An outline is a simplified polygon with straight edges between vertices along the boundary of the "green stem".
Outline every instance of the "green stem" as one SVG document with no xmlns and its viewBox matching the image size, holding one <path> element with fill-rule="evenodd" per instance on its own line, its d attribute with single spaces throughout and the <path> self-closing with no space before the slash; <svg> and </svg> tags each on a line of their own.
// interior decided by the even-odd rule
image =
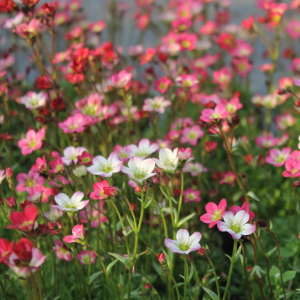
<svg viewBox="0 0 300 300">
<path fill-rule="evenodd" d="M 218 298 L 219 299 L 221 299 L 220 294 L 220 289 L 218 280 L 215 268 L 213 263 L 209 256 L 206 256 L 206 258 L 207 258 L 212 269 L 215 280 L 217 290 Z"/>
<path fill-rule="evenodd" d="M 183 299 L 186 300 L 187 298 L 187 294 L 188 278 L 188 259 L 186 256 L 184 259 L 184 295 Z"/>
<path fill-rule="evenodd" d="M 184 174 L 181 170 L 181 182 L 180 195 L 179 199 L 178 208 L 177 217 L 175 221 L 175 226 L 178 227 L 177 225 L 179 221 L 180 217 L 180 214 L 182 205 L 183 197 L 184 181 Z"/>
<path fill-rule="evenodd" d="M 231 279 L 232 275 L 233 267 L 235 261 L 235 257 L 237 249 L 237 241 L 238 240 L 234 239 L 234 242 L 232 254 L 230 267 L 228 276 L 226 285 L 225 292 L 223 296 L 222 300 L 225 300 L 227 296 L 230 286 Z"/>
</svg>

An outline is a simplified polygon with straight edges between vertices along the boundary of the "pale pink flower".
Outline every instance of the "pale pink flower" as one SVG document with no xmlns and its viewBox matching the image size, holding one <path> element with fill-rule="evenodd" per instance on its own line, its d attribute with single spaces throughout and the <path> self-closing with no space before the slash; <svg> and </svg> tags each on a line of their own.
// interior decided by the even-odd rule
<svg viewBox="0 0 300 300">
<path fill-rule="evenodd" d="M 5 22 L 3 26 L 3 28 L 11 29 L 22 23 L 23 20 L 25 16 L 23 12 L 19 12 L 14 18 L 10 18 L 5 20 Z"/>
<path fill-rule="evenodd" d="M 237 206 L 232 206 L 230 209 L 230 211 L 234 213 L 235 215 L 238 211 L 242 210 L 246 211 L 249 215 L 249 222 L 253 220 L 255 216 L 255 213 L 251 211 L 250 210 L 250 204 L 246 202 L 245 201 L 241 207 Z"/>
<path fill-rule="evenodd" d="M 37 93 L 32 91 L 28 91 L 26 95 L 20 98 L 20 102 L 24 104 L 28 109 L 34 109 L 45 105 L 47 100 L 47 94 L 44 92 Z"/>
<path fill-rule="evenodd" d="M 275 146 L 278 145 L 278 138 L 274 138 L 273 136 L 269 135 L 265 136 L 262 136 L 256 137 L 255 141 L 258 146 L 265 148 L 270 148 Z"/>
<path fill-rule="evenodd" d="M 80 243 L 80 244 L 84 243 L 84 226 L 82 225 L 75 225 L 72 229 L 72 235 L 68 235 L 64 237 L 63 241 L 66 243 Z"/>
<path fill-rule="evenodd" d="M 127 72 L 126 70 L 122 70 L 117 74 L 112 75 L 111 79 L 111 85 L 117 88 L 123 88 L 130 82 L 132 78 L 132 74 Z"/>
<path fill-rule="evenodd" d="M 58 126 L 62 129 L 64 133 L 68 133 L 81 132 L 84 130 L 84 126 L 87 125 L 87 118 L 82 115 L 81 113 L 77 113 L 77 114 L 66 119 L 65 121 L 58 123 Z"/>
<path fill-rule="evenodd" d="M 113 150 L 117 155 L 120 160 L 124 162 L 128 160 L 130 158 L 131 154 L 129 150 L 128 148 L 127 150 L 127 146 L 123 147 L 120 145 L 116 145 L 118 146 L 115 146 Z"/>
<path fill-rule="evenodd" d="M 87 97 L 80 100 L 75 103 L 76 107 L 83 115 L 87 115 L 93 117 L 97 117 L 101 115 L 103 110 L 102 104 L 103 98 L 104 97 L 96 93 L 95 93 L 93 94 L 92 94 Z"/>
<path fill-rule="evenodd" d="M 222 199 L 218 205 L 212 202 L 209 202 L 205 207 L 207 213 L 201 216 L 200 219 L 203 222 L 209 224 L 209 228 L 211 228 L 217 224 L 222 218 L 223 214 L 224 214 L 227 207 L 227 203 L 226 199 Z"/>
<path fill-rule="evenodd" d="M 231 184 L 229 185 L 233 186 L 236 179 L 236 175 L 231 171 L 230 171 L 226 173 L 225 173 L 220 181 L 220 184 Z"/>
<path fill-rule="evenodd" d="M 276 124 L 278 129 L 280 130 L 284 130 L 289 127 L 293 125 L 295 123 L 295 119 L 292 115 L 285 113 L 287 114 L 280 115 L 275 117 Z"/>
<path fill-rule="evenodd" d="M 89 202 L 89 200 L 87 200 L 81 201 L 84 196 L 84 192 L 76 191 L 70 199 L 66 194 L 62 193 L 59 194 L 54 197 L 54 199 L 57 204 L 58 205 L 52 205 L 52 207 L 62 210 L 62 211 L 73 212 L 83 209 Z"/>
<path fill-rule="evenodd" d="M 189 127 L 184 128 L 182 132 L 182 136 L 180 140 L 181 143 L 188 143 L 191 145 L 195 146 L 197 143 L 199 138 L 201 138 L 204 134 L 204 133 L 198 125 L 195 125 L 189 128 Z"/>
<path fill-rule="evenodd" d="M 37 19 L 33 18 L 28 24 L 24 23 L 17 25 L 16 28 L 11 30 L 12 31 L 16 33 L 23 38 L 27 39 L 31 39 L 33 37 L 37 35 L 42 31 L 44 27 L 42 23 Z"/>
<path fill-rule="evenodd" d="M 118 173 L 121 169 L 123 162 L 118 159 L 117 154 L 113 152 L 110 155 L 107 159 L 102 156 L 97 156 L 93 158 L 92 162 L 92 166 L 88 167 L 87 171 L 94 175 L 98 175 L 104 177 L 111 177 L 114 173 Z"/>
<path fill-rule="evenodd" d="M 270 164 L 272 164 L 276 167 L 278 167 L 283 166 L 285 162 L 288 158 L 290 154 L 291 150 L 291 148 L 287 147 L 281 150 L 277 149 L 274 149 L 270 150 L 269 155 L 266 159 L 266 162 Z"/>
<path fill-rule="evenodd" d="M 159 148 L 157 144 L 155 143 L 154 143 L 151 145 L 149 140 L 147 139 L 142 139 L 138 144 L 138 146 L 134 145 L 128 145 L 126 148 L 126 152 L 127 150 L 130 154 L 129 157 L 136 156 L 142 157 L 143 158 L 153 153 Z"/>
<path fill-rule="evenodd" d="M 202 235 L 199 231 L 194 233 L 190 236 L 188 231 L 185 229 L 179 229 L 176 235 L 176 240 L 172 240 L 167 238 L 164 241 L 165 246 L 171 250 L 172 252 L 182 254 L 189 254 L 190 252 L 199 250 L 202 246 L 198 243 L 201 239 Z"/>
<path fill-rule="evenodd" d="M 67 261 L 71 261 L 73 260 L 70 249 L 65 245 L 64 245 L 62 241 L 58 240 L 56 240 L 55 243 L 55 247 L 53 247 L 53 249 L 55 252 L 55 253 L 59 259 Z"/>
<path fill-rule="evenodd" d="M 229 69 L 225 67 L 219 70 L 213 72 L 213 83 L 218 84 L 221 88 L 225 88 L 229 84 L 233 77 L 233 76 Z"/>
<path fill-rule="evenodd" d="M 300 36 L 300 21 L 298 20 L 290 20 L 287 25 L 286 30 L 287 34 L 293 39 L 298 39 Z"/>
<path fill-rule="evenodd" d="M 26 155 L 31 153 L 35 150 L 37 150 L 41 148 L 42 146 L 42 140 L 44 139 L 45 135 L 46 127 L 43 127 L 43 128 L 36 132 L 32 129 L 31 129 L 26 133 L 26 137 L 25 139 L 21 139 L 18 143 L 18 147 L 21 148 L 22 152 L 22 155 Z"/>
<path fill-rule="evenodd" d="M 243 210 L 239 210 L 236 214 L 232 213 L 234 212 L 228 211 L 223 214 L 223 218 L 224 222 L 220 220 L 217 224 L 218 228 L 221 232 L 227 232 L 231 234 L 232 238 L 236 239 L 240 239 L 243 235 L 249 235 L 256 231 L 256 225 L 248 224 L 249 218 L 250 218 L 249 213 Z"/>
<path fill-rule="evenodd" d="M 222 119 L 226 118 L 227 116 L 231 114 L 231 112 L 226 110 L 226 106 L 222 103 L 220 103 L 216 105 L 214 109 L 204 109 L 202 112 L 202 114 L 199 119 L 205 122 L 218 122 Z"/>
<path fill-rule="evenodd" d="M 187 162 L 183 168 L 183 172 L 190 173 L 194 177 L 198 176 L 199 173 L 207 172 L 207 169 L 201 164 L 197 162 L 193 163 L 194 162 Z"/>
<path fill-rule="evenodd" d="M 28 175 L 24 173 L 21 173 L 17 175 L 18 185 L 17 183 L 16 189 L 17 191 L 21 192 L 25 191 L 30 192 L 30 189 L 38 187 L 44 183 L 45 181 L 44 177 L 40 176 L 40 174 L 31 170 L 32 171 L 29 171 Z"/>
<path fill-rule="evenodd" d="M 155 163 L 154 159 L 151 158 L 143 160 L 143 159 L 137 156 L 133 156 L 129 161 L 128 163 L 128 167 L 122 166 L 122 172 L 127 174 L 133 180 L 141 184 L 142 183 L 149 178 L 154 176 L 157 173 L 152 173 L 155 167 Z"/>
<path fill-rule="evenodd" d="M 232 61 L 233 70 L 239 75 L 243 78 L 245 78 L 252 69 L 253 67 L 252 63 L 250 62 L 248 58 L 234 58 Z"/>
<path fill-rule="evenodd" d="M 191 148 L 185 148 L 187 149 L 181 148 L 179 148 L 177 156 L 178 154 L 179 160 L 180 162 L 184 162 L 186 163 L 194 159 L 194 156 L 193 156 Z"/>
<path fill-rule="evenodd" d="M 97 257 L 94 251 L 90 251 L 82 250 L 82 252 L 78 254 L 77 253 L 77 258 L 80 262 L 80 264 L 85 265 L 94 264 L 96 260 L 96 256 Z"/>
<path fill-rule="evenodd" d="M 84 151 L 87 151 L 87 149 L 83 147 L 78 147 L 76 148 L 72 146 L 71 146 L 64 149 L 64 157 L 62 157 L 62 161 L 65 162 L 63 163 L 69 166 L 73 161 L 75 165 L 78 161 L 77 157 L 81 155 Z"/>
<path fill-rule="evenodd" d="M 190 88 L 198 84 L 198 81 L 196 76 L 192 74 L 183 74 L 183 75 L 176 77 L 176 79 L 175 80 L 177 85 L 184 88 Z"/>
<path fill-rule="evenodd" d="M 199 190 L 195 190 L 191 188 L 186 189 L 188 190 L 183 191 L 184 201 L 187 202 L 200 202 L 201 200 L 200 196 L 200 192 Z"/>
<path fill-rule="evenodd" d="M 49 212 L 44 212 L 44 214 L 45 218 L 46 218 L 51 221 L 58 220 L 61 216 L 62 218 L 63 213 L 64 212 L 56 208 L 51 207 Z"/>
<path fill-rule="evenodd" d="M 171 101 L 163 99 L 165 98 L 163 97 L 158 96 L 153 98 L 147 98 L 144 102 L 143 106 L 143 110 L 146 111 L 152 112 L 154 111 L 160 113 L 164 113 L 166 107 L 171 105 Z"/>
</svg>

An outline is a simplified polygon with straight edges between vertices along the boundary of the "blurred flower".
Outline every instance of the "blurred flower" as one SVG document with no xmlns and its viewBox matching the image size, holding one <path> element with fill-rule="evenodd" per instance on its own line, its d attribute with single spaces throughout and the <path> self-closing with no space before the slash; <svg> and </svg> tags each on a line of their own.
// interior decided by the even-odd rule
<svg viewBox="0 0 300 300">
<path fill-rule="evenodd" d="M 44 126 L 43 128 L 36 132 L 32 129 L 31 129 L 26 133 L 26 137 L 25 139 L 21 139 L 18 143 L 19 149 L 20 147 L 22 151 L 22 155 L 26 155 L 31 153 L 35 150 L 40 149 L 42 146 L 42 140 L 44 139 L 45 135 L 46 128 Z"/>
</svg>

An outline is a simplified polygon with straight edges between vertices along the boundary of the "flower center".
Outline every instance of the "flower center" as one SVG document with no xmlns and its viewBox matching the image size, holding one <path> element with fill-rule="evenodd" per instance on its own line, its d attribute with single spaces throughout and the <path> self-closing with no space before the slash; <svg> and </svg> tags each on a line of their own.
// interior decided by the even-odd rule
<svg viewBox="0 0 300 300">
<path fill-rule="evenodd" d="M 191 140 L 197 139 L 197 133 L 195 131 L 191 131 L 190 133 L 189 131 L 188 138 Z"/>
<path fill-rule="evenodd" d="M 145 170 L 141 169 L 138 169 L 134 171 L 134 174 L 133 174 L 136 179 L 142 179 L 146 177 L 147 173 Z"/>
<path fill-rule="evenodd" d="M 179 244 L 179 249 L 183 251 L 187 251 L 190 247 L 190 245 L 184 244 Z"/>
<path fill-rule="evenodd" d="M 229 228 L 235 232 L 235 233 L 239 233 L 241 230 L 241 225 L 239 224 L 237 224 L 233 222 L 233 223 L 230 224 Z"/>
<path fill-rule="evenodd" d="M 34 187 L 35 183 L 35 180 L 31 179 L 28 179 L 26 182 L 26 186 L 29 187 Z"/>
<path fill-rule="evenodd" d="M 33 148 L 36 147 L 37 144 L 35 140 L 32 140 L 28 142 L 28 144 L 29 148 Z"/>
<path fill-rule="evenodd" d="M 217 210 L 213 213 L 212 218 L 213 221 L 217 221 L 217 220 L 221 219 L 221 210 Z"/>
<path fill-rule="evenodd" d="M 211 114 L 210 118 L 213 119 L 217 119 L 222 118 L 222 115 L 219 113 L 215 112 Z"/>
<path fill-rule="evenodd" d="M 96 114 L 97 108 L 95 105 L 86 105 L 82 110 L 83 113 L 88 115 L 93 116 Z"/>
</svg>

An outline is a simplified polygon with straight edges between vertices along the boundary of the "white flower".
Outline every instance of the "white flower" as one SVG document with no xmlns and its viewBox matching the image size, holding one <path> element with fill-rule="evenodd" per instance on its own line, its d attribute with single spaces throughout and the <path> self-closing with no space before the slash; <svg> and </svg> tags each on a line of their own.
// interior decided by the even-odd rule
<svg viewBox="0 0 300 300">
<path fill-rule="evenodd" d="M 71 146 L 64 149 L 64 157 L 62 157 L 62 161 L 67 165 L 70 165 L 72 161 L 76 164 L 78 161 L 77 157 L 81 155 L 84 151 L 87 151 L 87 149 L 83 147 L 78 147 L 76 148 L 72 146 Z"/>
<path fill-rule="evenodd" d="M 202 164 L 195 162 L 197 163 L 187 162 L 183 168 L 183 172 L 190 172 L 192 176 L 196 176 L 200 173 L 207 172 L 207 170 Z"/>
<path fill-rule="evenodd" d="M 73 172 L 75 176 L 80 178 L 81 177 L 86 175 L 87 171 L 86 167 L 83 165 L 76 167 L 73 171 Z"/>
<path fill-rule="evenodd" d="M 24 96 L 20 98 L 20 102 L 24 104 L 28 109 L 34 109 L 45 105 L 46 103 L 47 98 L 47 94 L 43 92 L 38 93 L 30 91 Z"/>
<path fill-rule="evenodd" d="M 130 154 L 130 157 L 134 156 L 145 157 L 151 154 L 156 151 L 159 147 L 158 145 L 154 143 L 155 144 L 150 145 L 150 141 L 147 139 L 143 139 L 139 142 L 138 146 L 134 145 L 128 145 L 126 148 L 127 152 L 128 150 Z"/>
<path fill-rule="evenodd" d="M 200 243 L 199 245 L 200 238 L 201 240 L 202 235 L 200 232 L 196 232 L 189 236 L 189 232 L 185 229 L 179 229 L 176 235 L 176 240 L 172 240 L 167 238 L 164 240 L 165 246 L 175 253 L 186 254 L 188 254 L 193 251 L 199 250 L 201 247 Z"/>
<path fill-rule="evenodd" d="M 226 222 L 220 221 L 217 225 L 218 229 L 222 232 L 227 232 L 231 234 L 232 238 L 236 239 L 240 239 L 242 235 L 249 235 L 256 231 L 256 225 L 249 224 L 245 224 L 249 221 L 249 215 L 246 211 L 242 210 L 240 210 L 236 214 L 232 213 L 234 212 L 228 211 L 223 214 L 223 220 Z"/>
<path fill-rule="evenodd" d="M 178 148 L 174 149 L 173 151 L 167 148 L 161 148 L 159 152 L 159 159 L 156 159 L 154 158 L 156 165 L 160 168 L 168 172 L 174 173 L 176 171 L 178 164 L 179 158 L 177 154 L 178 152 Z"/>
<path fill-rule="evenodd" d="M 93 158 L 92 162 L 92 166 L 88 167 L 87 171 L 94 175 L 98 175 L 104 177 L 110 177 L 115 173 L 119 172 L 121 169 L 123 162 L 119 160 L 117 154 L 115 153 L 111 153 L 108 159 L 107 159 L 102 156 L 97 156 Z"/>
<path fill-rule="evenodd" d="M 52 208 L 56 208 L 61 210 L 64 211 L 68 211 L 72 212 L 80 210 L 84 208 L 89 202 L 89 200 L 87 200 L 81 201 L 85 193 L 78 191 L 76 192 L 75 192 L 71 198 L 71 200 L 66 194 L 62 193 L 59 194 L 54 197 L 55 202 L 59 205 L 52 205 Z"/>
<path fill-rule="evenodd" d="M 122 166 L 122 172 L 127 173 L 129 177 L 138 182 L 141 183 L 147 179 L 155 175 L 156 175 L 156 173 L 152 173 L 155 167 L 155 161 L 151 158 L 143 160 L 143 159 L 137 156 L 135 156 L 130 159 L 128 163 L 128 167 Z"/>
<path fill-rule="evenodd" d="M 163 97 L 158 96 L 152 99 L 150 98 L 148 98 L 144 101 L 143 110 L 146 111 L 152 112 L 154 111 L 160 113 L 164 113 L 167 106 L 171 105 L 171 101 L 163 99 L 165 98 Z"/>
</svg>

